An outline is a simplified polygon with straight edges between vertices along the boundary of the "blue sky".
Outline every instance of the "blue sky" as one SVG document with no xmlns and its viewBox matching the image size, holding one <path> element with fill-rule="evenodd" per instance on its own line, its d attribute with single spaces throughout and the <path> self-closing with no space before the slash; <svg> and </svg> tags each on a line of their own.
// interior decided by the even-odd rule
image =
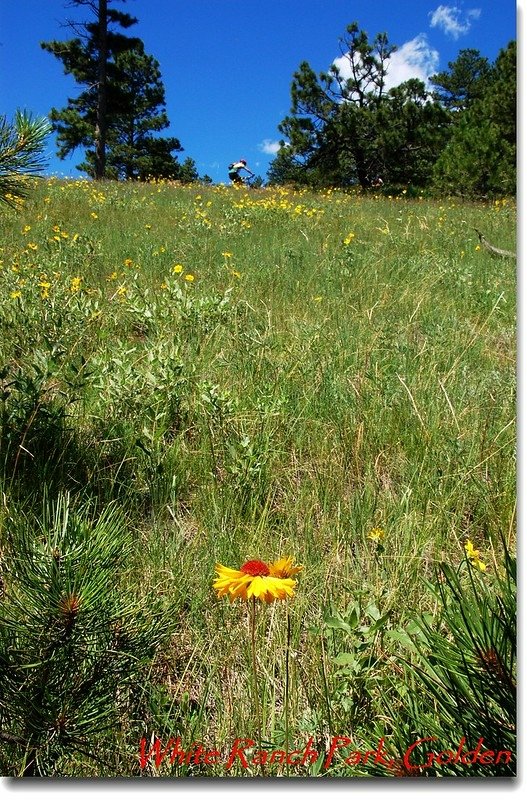
<svg viewBox="0 0 527 800">
<path fill-rule="evenodd" d="M 200 174 L 209 174 L 215 182 L 227 181 L 226 166 L 230 161 L 245 157 L 252 170 L 264 178 L 280 137 L 277 126 L 290 110 L 290 86 L 293 73 L 304 59 L 318 72 L 326 69 L 340 55 L 339 39 L 353 20 L 372 37 L 379 32 L 386 32 L 391 43 L 399 46 L 389 72 L 392 84 L 414 76 L 426 79 L 430 74 L 447 68 L 462 49 L 476 48 L 492 62 L 510 40 L 516 38 L 517 10 L 523 3 L 510 0 L 130 0 L 114 5 L 137 17 L 140 22 L 128 32 L 143 39 L 146 51 L 159 60 L 171 126 L 164 134 L 178 136 L 185 150 L 180 157 L 191 156 L 195 161 Z M 68 8 L 67 0 L 0 0 L 0 113 L 10 118 L 18 107 L 42 116 L 53 107 L 62 108 L 81 91 L 71 78 L 63 74 L 61 62 L 38 46 L 41 40 L 73 38 L 70 30 L 62 26 L 68 18 L 86 18 L 86 10 Z M 68 161 L 57 160 L 54 136 L 48 140 L 49 174 L 81 176 L 74 166 L 82 161 L 83 153 L 78 150 Z"/>
</svg>

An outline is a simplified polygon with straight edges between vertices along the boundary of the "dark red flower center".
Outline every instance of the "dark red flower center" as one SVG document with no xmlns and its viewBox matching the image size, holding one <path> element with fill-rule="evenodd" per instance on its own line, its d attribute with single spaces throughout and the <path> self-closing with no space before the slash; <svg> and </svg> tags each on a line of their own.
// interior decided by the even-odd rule
<svg viewBox="0 0 527 800">
<path fill-rule="evenodd" d="M 250 560 L 244 564 L 241 568 L 241 572 L 255 577 L 258 576 L 268 576 L 270 571 L 268 565 L 263 562 L 259 560 Z"/>
</svg>

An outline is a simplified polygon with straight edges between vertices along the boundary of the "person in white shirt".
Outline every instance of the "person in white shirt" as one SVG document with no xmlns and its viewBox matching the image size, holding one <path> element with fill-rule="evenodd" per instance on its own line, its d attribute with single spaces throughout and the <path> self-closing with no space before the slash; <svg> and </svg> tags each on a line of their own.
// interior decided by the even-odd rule
<svg viewBox="0 0 527 800">
<path fill-rule="evenodd" d="M 247 166 L 247 163 L 245 159 L 240 159 L 239 161 L 231 163 L 228 169 L 229 179 L 234 183 L 243 183 L 243 179 L 239 172 L 244 169 L 252 178 L 254 175 Z"/>
</svg>

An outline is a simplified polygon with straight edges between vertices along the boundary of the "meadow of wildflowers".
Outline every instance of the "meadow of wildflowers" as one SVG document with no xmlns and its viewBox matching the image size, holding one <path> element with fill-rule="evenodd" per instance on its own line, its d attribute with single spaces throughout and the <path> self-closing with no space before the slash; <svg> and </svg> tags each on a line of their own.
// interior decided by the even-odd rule
<svg viewBox="0 0 527 800">
<path fill-rule="evenodd" d="M 416 613 L 441 625 L 437 595 L 430 591 L 440 563 L 490 598 L 502 586 L 505 554 L 515 549 L 515 263 L 480 250 L 476 227 L 500 247 L 515 250 L 516 208 L 510 199 L 484 204 L 325 190 L 42 181 L 20 208 L 0 214 L 0 567 L 10 633 L 8 652 L 23 651 L 16 628 L 25 618 L 46 618 L 37 644 L 24 632 L 33 664 L 47 664 L 34 686 L 42 711 L 34 731 L 1 700 L 3 773 L 91 775 L 343 775 L 412 774 L 399 759 L 406 746 L 433 734 L 433 754 L 459 746 L 464 732 L 438 702 L 421 698 L 415 672 L 407 672 Z M 96 689 L 88 665 L 75 709 L 60 698 L 60 680 L 50 686 L 49 665 L 60 650 L 65 671 L 89 662 L 96 629 L 100 657 L 120 649 L 125 633 L 107 641 L 86 608 L 108 610 L 108 628 L 125 632 L 145 663 L 117 661 L 112 684 Z M 114 511 L 120 518 L 121 560 L 104 578 L 90 578 L 89 564 L 98 563 L 93 542 L 86 563 L 77 555 L 90 538 L 83 532 Z M 418 774 L 469 774 L 475 762 L 423 756 Z M 111 727 L 91 727 L 90 692 L 100 691 L 97 703 L 113 704 Z M 13 531 L 37 548 L 31 582 Z M 485 657 L 499 687 L 514 666 Z M 44 646 L 57 614 L 61 636 Z M 23 671 L 5 693 L 30 684 Z M 494 752 L 507 751 L 507 741 L 484 742 Z M 481 774 L 492 774 L 496 761 L 478 762 Z M 67 520 L 78 513 L 81 522 L 70 535 Z M 37 582 L 58 590 L 38 595 Z"/>
</svg>

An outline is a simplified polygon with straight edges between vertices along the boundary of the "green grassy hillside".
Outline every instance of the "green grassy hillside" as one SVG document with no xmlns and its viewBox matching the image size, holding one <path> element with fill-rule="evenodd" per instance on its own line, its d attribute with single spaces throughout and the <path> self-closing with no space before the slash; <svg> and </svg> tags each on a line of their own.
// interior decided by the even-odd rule
<svg viewBox="0 0 527 800">
<path fill-rule="evenodd" d="M 49 181 L 40 185 L 18 211 L 3 210 L 0 217 L 0 553 L 4 590 L 2 729 L 12 737 L 0 743 L 4 774 L 134 775 L 233 774 L 387 774 L 380 760 L 344 764 L 344 747 L 326 763 L 333 736 L 351 737 L 353 752 L 374 749 L 382 736 L 393 756 L 433 729 L 443 734 L 439 751 L 458 744 L 464 732 L 437 698 L 425 694 L 409 665 L 417 657 L 409 642 L 419 614 L 456 642 L 442 614 L 442 600 L 427 585 L 445 562 L 468 591 L 503 597 L 504 551 L 514 549 L 515 483 L 515 262 L 480 249 L 475 227 L 498 247 L 515 250 L 516 206 L 505 200 L 486 205 L 327 191 L 317 194 L 287 190 Z M 251 558 L 269 563 L 288 554 L 301 566 L 294 598 L 273 604 L 230 603 L 213 591 L 216 563 L 237 569 Z M 224 763 L 236 737 L 252 738 L 262 750 L 303 750 L 309 740 L 320 757 L 303 763 Z M 140 740 L 155 737 L 222 753 L 208 763 L 196 756 L 140 765 Z M 422 774 L 446 774 L 455 767 L 435 763 Z"/>
</svg>

